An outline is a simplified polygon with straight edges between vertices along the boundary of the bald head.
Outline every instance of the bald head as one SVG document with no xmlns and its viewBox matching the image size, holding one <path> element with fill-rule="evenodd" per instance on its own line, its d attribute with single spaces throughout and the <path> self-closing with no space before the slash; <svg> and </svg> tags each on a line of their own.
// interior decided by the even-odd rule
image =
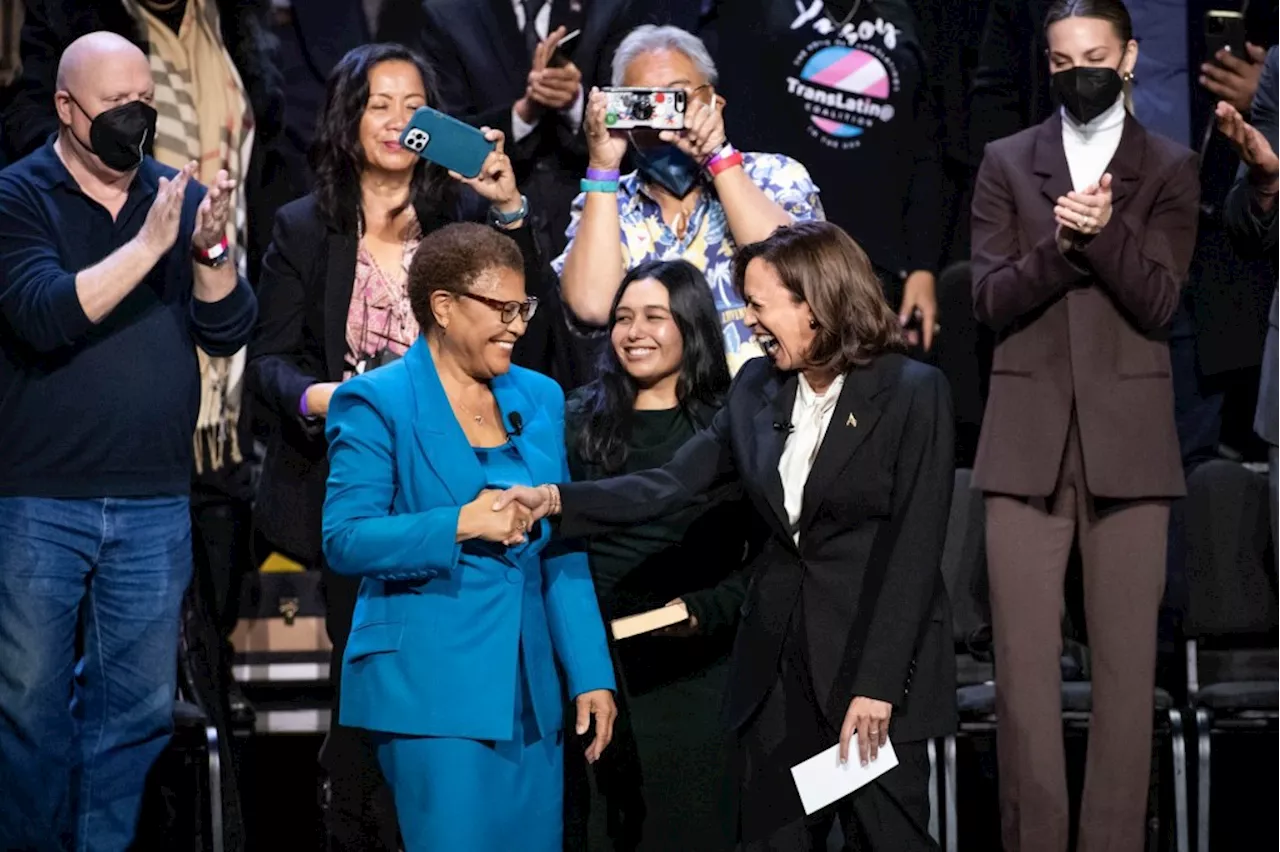
<svg viewBox="0 0 1280 852">
<path fill-rule="evenodd" d="M 73 41 L 61 55 L 57 73 L 57 89 L 75 92 L 113 67 L 140 72 L 150 78 L 148 61 L 144 53 L 132 43 L 116 33 L 101 31 L 87 34 Z"/>
</svg>

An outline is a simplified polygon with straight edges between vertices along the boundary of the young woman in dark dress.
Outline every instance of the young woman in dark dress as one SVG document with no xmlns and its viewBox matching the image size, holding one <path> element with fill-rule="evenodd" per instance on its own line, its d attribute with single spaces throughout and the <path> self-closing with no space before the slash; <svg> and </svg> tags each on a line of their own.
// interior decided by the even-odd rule
<svg viewBox="0 0 1280 852">
<path fill-rule="evenodd" d="M 750 513 L 733 484 L 694 508 L 589 541 L 589 553 L 599 601 L 606 621 L 683 600 L 691 618 L 667 630 L 614 642 L 620 716 L 611 748 L 593 767 L 591 784 L 578 750 L 566 750 L 566 849 L 714 849 L 721 839 L 722 727 L 718 720 L 734 623 L 744 590 L 739 580 Z M 610 311 L 610 344 L 602 354 L 598 378 L 571 395 L 566 406 L 566 438 L 572 479 L 590 480 L 663 466 L 694 433 L 709 424 L 730 384 L 719 320 L 705 277 L 688 262 L 651 261 L 632 270 L 623 281 Z"/>
</svg>

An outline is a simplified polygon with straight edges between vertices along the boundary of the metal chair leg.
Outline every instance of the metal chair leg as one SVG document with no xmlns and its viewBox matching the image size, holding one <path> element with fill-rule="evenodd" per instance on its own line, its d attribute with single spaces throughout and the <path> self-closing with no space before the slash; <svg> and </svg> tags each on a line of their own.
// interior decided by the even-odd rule
<svg viewBox="0 0 1280 852">
<path fill-rule="evenodd" d="M 939 826 L 938 780 L 937 765 L 937 738 L 928 740 L 927 749 L 930 770 L 929 779 L 929 805 L 930 809 L 928 829 L 930 836 L 936 844 L 940 841 Z"/>
<path fill-rule="evenodd" d="M 958 841 L 956 789 L 957 783 L 956 735 L 948 735 L 944 743 L 944 806 L 945 812 L 944 821 L 946 852 L 958 852 Z"/>
<path fill-rule="evenodd" d="M 1175 835 L 1177 852 L 1189 852 L 1187 787 L 1186 766 L 1186 749 L 1183 712 L 1178 708 L 1170 708 L 1169 712 L 1171 745 L 1173 762 L 1175 805 Z"/>
<path fill-rule="evenodd" d="M 1210 852 L 1210 792 L 1211 754 L 1211 723 L 1208 711 L 1204 708 L 1196 708 L 1196 730 L 1199 760 L 1198 767 L 1197 820 L 1197 852 Z"/>
<path fill-rule="evenodd" d="M 221 757 L 219 749 L 219 738 L 216 726 L 209 724 L 205 729 L 208 754 L 210 817 L 212 852 L 223 852 L 224 843 L 223 812 L 221 778 Z"/>
</svg>

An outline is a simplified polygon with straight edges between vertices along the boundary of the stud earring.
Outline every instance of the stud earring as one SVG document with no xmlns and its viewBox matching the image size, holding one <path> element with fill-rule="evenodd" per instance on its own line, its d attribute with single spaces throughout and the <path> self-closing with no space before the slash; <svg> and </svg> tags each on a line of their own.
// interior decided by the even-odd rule
<svg viewBox="0 0 1280 852">
<path fill-rule="evenodd" d="M 809 328 L 815 330 L 819 327 L 817 322 L 815 318 L 811 317 L 809 321 Z"/>
</svg>

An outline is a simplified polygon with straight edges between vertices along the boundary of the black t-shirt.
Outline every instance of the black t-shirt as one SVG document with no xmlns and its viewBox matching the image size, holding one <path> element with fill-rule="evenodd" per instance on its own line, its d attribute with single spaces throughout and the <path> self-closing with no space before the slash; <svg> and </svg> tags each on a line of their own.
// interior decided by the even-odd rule
<svg viewBox="0 0 1280 852">
<path fill-rule="evenodd" d="M 903 0 L 882 0 L 823 4 L 817 0 L 722 0 L 709 26 L 708 41 L 715 45 L 720 78 L 717 90 L 726 97 L 727 135 L 737 149 L 787 154 L 805 165 L 818 185 L 827 218 L 844 228 L 860 243 L 881 271 L 897 277 L 920 268 L 935 272 L 939 257 L 940 169 L 938 150 L 939 123 L 928 84 L 915 18 Z"/>
</svg>

